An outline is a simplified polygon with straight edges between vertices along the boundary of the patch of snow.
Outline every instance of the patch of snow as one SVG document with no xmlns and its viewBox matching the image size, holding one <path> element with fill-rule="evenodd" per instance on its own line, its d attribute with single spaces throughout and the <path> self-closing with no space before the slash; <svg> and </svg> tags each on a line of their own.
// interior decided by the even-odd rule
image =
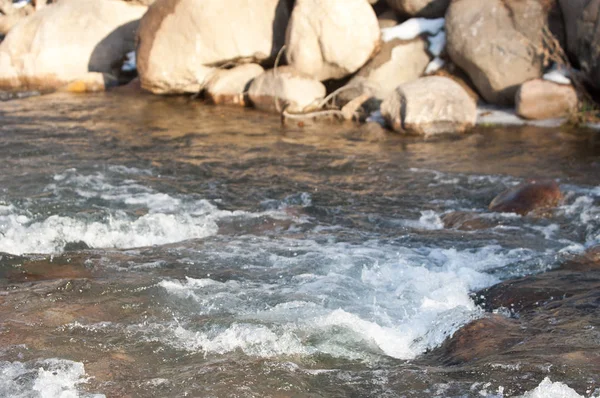
<svg viewBox="0 0 600 398">
<path fill-rule="evenodd" d="M 19 0 L 17 1 L 12 3 L 12 7 L 16 9 L 19 9 L 24 7 L 29 4 L 30 4 L 31 0 Z"/>
<path fill-rule="evenodd" d="M 435 73 L 445 65 L 445 61 L 439 57 L 435 57 L 427 66 L 424 72 L 425 75 L 429 75 Z"/>
<path fill-rule="evenodd" d="M 137 67 L 136 62 L 136 54 L 135 50 L 130 52 L 126 54 L 126 59 L 123 64 L 121 68 L 122 72 L 130 72 L 135 71 Z"/>
<path fill-rule="evenodd" d="M 409 40 L 413 39 L 422 34 L 427 33 L 431 35 L 437 35 L 443 28 L 445 24 L 445 19 L 443 18 L 432 19 L 422 18 L 411 18 L 403 23 L 393 27 L 381 29 L 382 39 L 385 43 L 394 39 Z"/>
<path fill-rule="evenodd" d="M 380 110 L 378 110 L 373 112 L 367 117 L 366 122 L 369 123 L 369 122 L 376 123 L 380 124 L 380 125 L 385 127 L 386 126 L 386 122 Z"/>
<path fill-rule="evenodd" d="M 439 57 L 443 51 L 446 45 L 446 35 L 444 30 L 440 30 L 437 34 L 428 37 L 429 45 L 428 49 L 430 54 L 435 57 Z"/>
</svg>

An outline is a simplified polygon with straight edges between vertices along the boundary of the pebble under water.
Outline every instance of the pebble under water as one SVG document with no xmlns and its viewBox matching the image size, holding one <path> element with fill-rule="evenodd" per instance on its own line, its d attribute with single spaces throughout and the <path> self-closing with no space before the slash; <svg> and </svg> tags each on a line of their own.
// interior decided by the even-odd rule
<svg viewBox="0 0 600 398">
<path fill-rule="evenodd" d="M 531 356 L 507 363 L 493 362 L 473 368 L 444 363 L 428 355 L 468 322 L 485 316 L 473 293 L 503 281 L 555 269 L 564 258 L 600 243 L 600 134 L 586 130 L 486 127 L 464 136 L 425 140 L 397 136 L 372 125 L 281 126 L 279 117 L 248 110 L 218 108 L 187 99 L 105 93 L 82 96 L 59 94 L 0 102 L 0 329 L 0 397 L 426 397 L 591 396 L 600 379 L 576 367 L 571 370 Z M 488 212 L 487 205 L 496 194 L 529 178 L 556 178 L 566 198 L 548 217 L 536 217 Z M 444 227 L 443 216 L 456 210 L 475 213 L 489 225 L 473 232 Z"/>
</svg>

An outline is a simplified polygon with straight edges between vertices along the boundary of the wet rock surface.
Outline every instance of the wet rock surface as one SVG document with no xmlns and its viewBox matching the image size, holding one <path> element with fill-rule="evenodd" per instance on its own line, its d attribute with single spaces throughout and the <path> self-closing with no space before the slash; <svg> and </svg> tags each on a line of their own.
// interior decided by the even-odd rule
<svg viewBox="0 0 600 398">
<path fill-rule="evenodd" d="M 600 247 L 593 247 L 582 254 L 566 260 L 559 269 L 540 274 L 504 282 L 474 294 L 475 299 L 489 314 L 464 326 L 439 348 L 426 355 L 441 360 L 459 372 L 477 371 L 487 373 L 491 379 L 507 378 L 514 381 L 512 394 L 522 393 L 523 385 L 519 386 L 518 379 L 525 380 L 527 374 L 547 375 L 551 378 L 568 378 L 574 381 L 569 385 L 579 391 L 593 391 L 600 381 L 600 349 L 597 343 L 600 337 Z M 548 364 L 548 368 L 531 366 L 530 363 Z"/>
<path fill-rule="evenodd" d="M 533 212 L 541 213 L 554 207 L 560 202 L 563 196 L 558 185 L 554 180 L 530 180 L 508 189 L 501 193 L 493 199 L 489 206 L 490 210 L 498 212 L 512 212 L 523 215 Z"/>
</svg>

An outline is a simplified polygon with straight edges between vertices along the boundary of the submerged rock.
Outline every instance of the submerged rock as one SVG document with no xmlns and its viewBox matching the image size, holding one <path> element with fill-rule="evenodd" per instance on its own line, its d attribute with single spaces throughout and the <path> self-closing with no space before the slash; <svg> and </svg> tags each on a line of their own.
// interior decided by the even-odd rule
<svg viewBox="0 0 600 398">
<path fill-rule="evenodd" d="M 456 371 L 468 372 L 500 367 L 502 373 L 521 377 L 528 372 L 539 373 L 539 367 L 545 367 L 547 373 L 555 372 L 568 378 L 570 385 L 582 387 L 589 383 L 589 375 L 600 375 L 600 350 L 597 343 L 600 336 L 597 331 L 600 326 L 600 272 L 598 268 L 582 272 L 561 268 L 553 271 L 503 282 L 473 294 L 476 300 L 486 311 L 495 312 L 472 322 L 460 329 L 440 347 L 433 350 L 426 356 L 457 366 Z M 569 369 L 574 369 L 567 377 L 564 372 Z"/>
<path fill-rule="evenodd" d="M 441 219 L 444 224 L 444 228 L 452 228 L 463 231 L 474 231 L 493 228 L 497 223 L 490 219 L 481 217 L 481 215 L 472 212 L 460 211 L 453 211 L 455 212 L 448 213 L 442 216 Z"/>
<path fill-rule="evenodd" d="M 381 113 L 393 130 L 409 134 L 424 135 L 431 135 L 445 133 L 461 133 L 467 131 L 475 124 L 477 113 L 475 101 L 470 97 L 460 85 L 448 78 L 437 76 L 426 77 L 401 85 L 382 102 Z"/>
<path fill-rule="evenodd" d="M 117 74 L 124 56 L 134 49 L 134 33 L 137 27 L 139 18 L 145 13 L 146 7 L 129 5 L 121 1 L 111 0 L 98 1 L 94 0 L 63 0 L 44 8 L 28 17 L 12 29 L 0 45 L 0 88 L 11 90 L 40 89 L 55 89 L 77 79 L 85 77 L 88 72 L 95 72 Z"/>
<path fill-rule="evenodd" d="M 324 85 L 320 82 L 299 72 L 292 67 L 288 66 L 284 66 L 265 72 L 254 79 L 249 88 L 248 95 L 253 105 L 258 109 L 273 112 L 281 113 L 284 109 L 291 113 L 301 113 L 312 109 L 326 96 L 326 90 Z"/>
<path fill-rule="evenodd" d="M 220 105 L 236 105 L 245 106 L 249 105 L 246 100 L 247 93 L 251 81 L 265 71 L 259 64 L 245 64 L 229 69 L 216 71 L 213 76 L 209 79 L 205 89 L 207 97 L 215 104 Z"/>
<path fill-rule="evenodd" d="M 542 73 L 541 36 L 546 17 L 546 10 L 538 0 L 490 0 L 486 1 L 472 0 L 452 1 L 446 16 L 447 50 L 451 59 L 468 74 L 482 96 L 488 102 L 499 105 L 513 105 L 515 98 L 515 94 L 520 84 L 528 80 L 540 77 Z"/>
<path fill-rule="evenodd" d="M 317 80 L 339 79 L 354 73 L 362 66 L 377 52 L 379 47 L 380 31 L 377 18 L 373 9 L 366 0 L 297 0 L 287 29 L 285 45 L 288 63 L 301 72 Z"/>
<path fill-rule="evenodd" d="M 451 0 L 387 0 L 388 5 L 399 13 L 413 17 L 416 16 L 430 18 L 436 18 L 443 17 L 449 5 Z"/>
<path fill-rule="evenodd" d="M 137 66 L 143 88 L 158 94 L 199 92 L 216 68 L 228 64 L 253 62 L 260 63 L 273 61 L 284 43 L 285 31 L 291 10 L 289 0 L 234 0 L 226 2 L 218 0 L 158 0 L 151 5 L 141 21 L 138 33 Z"/>
<path fill-rule="evenodd" d="M 506 190 L 495 197 L 489 205 L 489 210 L 497 212 L 511 212 L 524 215 L 534 211 L 543 211 L 557 206 L 563 197 L 558 184 L 552 180 L 529 180 Z"/>
<path fill-rule="evenodd" d="M 516 93 L 516 110 L 518 115 L 527 119 L 548 119 L 566 116 L 577 109 L 578 101 L 577 93 L 572 85 L 559 84 L 540 79 L 534 79 L 523 84 Z"/>
</svg>

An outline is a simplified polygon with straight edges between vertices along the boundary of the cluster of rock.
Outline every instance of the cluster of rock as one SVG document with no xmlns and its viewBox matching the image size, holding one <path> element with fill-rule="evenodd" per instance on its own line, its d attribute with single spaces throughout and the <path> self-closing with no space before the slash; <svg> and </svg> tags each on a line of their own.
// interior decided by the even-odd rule
<svg viewBox="0 0 600 398">
<path fill-rule="evenodd" d="M 593 88 L 600 85 L 600 56 L 594 32 L 600 0 L 305 0 L 57 0 L 42 8 L 46 1 L 39 0 L 20 8 L 18 19 L 11 0 L 0 0 L 0 27 L 11 25 L 0 47 L 0 90 L 52 90 L 66 86 L 72 91 L 93 91 L 124 82 L 132 75 L 122 64 L 135 51 L 136 68 L 142 88 L 156 94 L 202 93 L 216 104 L 247 106 L 288 115 L 317 115 L 325 112 L 344 118 L 376 120 L 379 115 L 394 131 L 425 135 L 466 131 L 477 122 L 477 101 L 503 106 L 514 106 L 521 117 L 536 119 L 562 116 L 576 109 L 579 100 L 569 78 L 557 70 L 547 74 L 554 43 L 559 43 Z"/>
</svg>

